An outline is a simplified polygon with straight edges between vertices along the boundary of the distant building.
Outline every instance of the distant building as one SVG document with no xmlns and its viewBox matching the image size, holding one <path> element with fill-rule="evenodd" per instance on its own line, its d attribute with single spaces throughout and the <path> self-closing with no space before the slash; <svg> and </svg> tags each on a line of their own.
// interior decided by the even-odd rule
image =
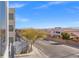
<svg viewBox="0 0 79 59">
<path fill-rule="evenodd" d="M 63 31 L 63 29 L 59 27 L 56 27 L 53 31 L 53 36 L 60 36 Z"/>
<path fill-rule="evenodd" d="M 63 29 L 60 27 L 55 27 L 55 29 Z"/>
<path fill-rule="evenodd" d="M 23 37 L 21 37 L 18 33 L 18 29 L 16 32 L 15 25 L 15 9 L 14 8 L 10 8 L 9 11 L 9 57 L 14 58 L 15 53 L 16 54 L 20 54 L 22 52 L 26 51 L 28 46 L 28 44 Z M 23 41 L 23 39 L 24 39 L 24 40 Z"/>
<path fill-rule="evenodd" d="M 11 42 L 15 40 L 15 17 L 14 12 L 15 14 L 15 9 L 14 8 L 10 8 L 9 11 L 9 41 Z"/>
</svg>

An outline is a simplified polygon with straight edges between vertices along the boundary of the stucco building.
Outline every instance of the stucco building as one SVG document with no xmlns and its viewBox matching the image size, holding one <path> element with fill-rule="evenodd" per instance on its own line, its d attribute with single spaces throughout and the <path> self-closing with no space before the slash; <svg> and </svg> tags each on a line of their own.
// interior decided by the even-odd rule
<svg viewBox="0 0 79 59">
<path fill-rule="evenodd" d="M 14 8 L 10 8 L 9 11 L 9 55 L 11 58 L 14 53 L 15 52 L 11 50 L 14 49 L 13 44 L 13 43 L 15 40 L 15 9 Z"/>
</svg>

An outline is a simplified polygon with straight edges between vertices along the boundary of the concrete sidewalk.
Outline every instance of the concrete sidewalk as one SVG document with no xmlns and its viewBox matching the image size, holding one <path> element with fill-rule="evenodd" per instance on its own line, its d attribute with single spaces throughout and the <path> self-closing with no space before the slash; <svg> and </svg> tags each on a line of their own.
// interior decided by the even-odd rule
<svg viewBox="0 0 79 59">
<path fill-rule="evenodd" d="M 47 56 L 42 52 L 40 50 L 33 46 L 33 51 L 29 53 L 25 54 L 21 54 L 15 55 L 15 58 L 48 58 L 48 56 Z"/>
</svg>

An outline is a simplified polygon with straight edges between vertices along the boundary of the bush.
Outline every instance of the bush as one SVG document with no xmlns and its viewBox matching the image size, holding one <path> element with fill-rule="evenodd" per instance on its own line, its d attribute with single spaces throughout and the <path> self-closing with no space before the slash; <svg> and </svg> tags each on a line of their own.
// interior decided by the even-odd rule
<svg viewBox="0 0 79 59">
<path fill-rule="evenodd" d="M 62 35 L 62 39 L 69 40 L 70 40 L 70 35 L 68 33 L 62 32 L 61 35 Z"/>
</svg>

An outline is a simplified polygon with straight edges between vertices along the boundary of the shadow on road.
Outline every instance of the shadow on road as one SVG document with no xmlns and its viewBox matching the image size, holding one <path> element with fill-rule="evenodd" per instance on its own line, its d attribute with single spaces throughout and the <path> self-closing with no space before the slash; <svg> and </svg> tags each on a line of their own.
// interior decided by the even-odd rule
<svg viewBox="0 0 79 59">
<path fill-rule="evenodd" d="M 63 44 L 71 47 L 78 48 L 79 50 L 79 45 L 75 45 Z"/>
<path fill-rule="evenodd" d="M 62 45 L 62 43 L 49 43 L 52 45 Z"/>
<path fill-rule="evenodd" d="M 57 43 L 51 43 L 51 45 L 66 45 L 71 47 L 78 48 L 79 50 L 79 45 L 70 44 L 58 42 L 56 41 L 53 41 Z"/>
</svg>

